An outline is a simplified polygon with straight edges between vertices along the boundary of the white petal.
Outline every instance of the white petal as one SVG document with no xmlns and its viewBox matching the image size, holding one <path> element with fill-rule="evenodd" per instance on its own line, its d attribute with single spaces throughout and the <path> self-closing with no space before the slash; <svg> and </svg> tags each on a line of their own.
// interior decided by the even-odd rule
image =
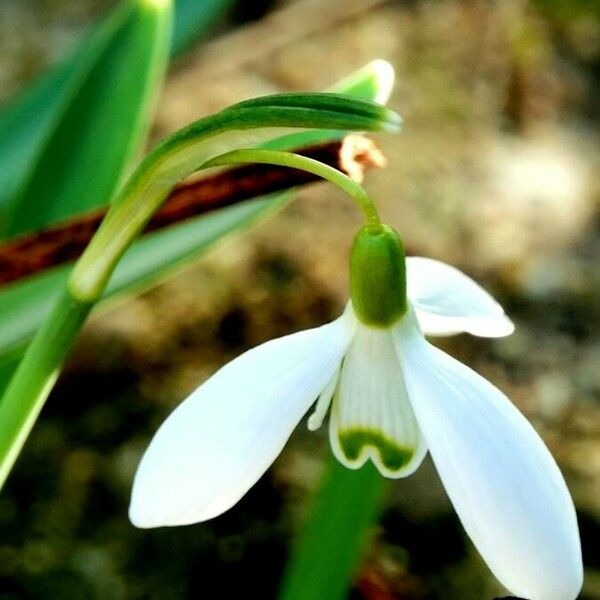
<svg viewBox="0 0 600 600">
<path fill-rule="evenodd" d="M 456 268 L 436 260 L 418 257 L 409 257 L 406 262 L 407 274 L 407 295 L 414 307 L 422 330 L 427 335 L 450 335 L 462 332 L 467 332 L 480 337 L 501 337 L 509 335 L 514 331 L 514 326 L 501 307 L 489 294 L 470 278 Z"/>
<path fill-rule="evenodd" d="M 310 416 L 307 423 L 309 431 L 314 431 L 320 428 L 331 403 L 338 382 L 340 371 L 339 367 L 325 387 L 318 398 L 314 412 Z"/>
<path fill-rule="evenodd" d="M 130 509 L 130 518 L 134 525 L 145 528 L 167 525 L 180 525 L 203 521 L 219 515 L 235 504 L 262 475 L 278 455 L 298 422 L 338 368 L 352 333 L 353 322 L 346 314 L 330 324 L 270 341 L 247 352 L 225 366 L 202 385 L 171 414 L 159 429 L 142 459 L 135 478 Z"/>
<path fill-rule="evenodd" d="M 410 400 L 445 488 L 468 534 L 495 575 L 514 595 L 532 600 L 574 600 L 582 584 L 581 552 L 575 510 L 563 477 L 545 445 L 528 421 L 500 391 L 470 369 L 426 342 L 419 331 L 414 317 L 410 313 L 397 331 L 395 339 L 404 370 Z"/>
<path fill-rule="evenodd" d="M 422 462 L 427 450 L 407 396 L 402 370 L 395 351 L 391 330 L 358 326 L 343 363 L 337 390 L 334 397 L 329 429 L 330 440 L 334 454 L 343 465 L 357 470 L 370 458 L 384 476 L 392 478 L 404 477 L 414 472 Z"/>
</svg>

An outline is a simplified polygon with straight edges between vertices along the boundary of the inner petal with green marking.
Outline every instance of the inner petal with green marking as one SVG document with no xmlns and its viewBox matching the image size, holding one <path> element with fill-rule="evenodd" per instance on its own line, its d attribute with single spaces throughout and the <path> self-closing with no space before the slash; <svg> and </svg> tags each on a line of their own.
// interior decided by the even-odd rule
<svg viewBox="0 0 600 600">
<path fill-rule="evenodd" d="M 379 431 L 375 429 L 357 429 L 341 430 L 338 435 L 341 448 L 347 458 L 352 461 L 356 461 L 360 459 L 361 454 L 365 451 L 372 457 L 373 455 L 372 451 L 377 452 L 382 463 L 390 470 L 396 471 L 409 464 L 415 452 L 414 448 L 399 444 L 394 440 L 385 436 Z"/>
<path fill-rule="evenodd" d="M 357 469 L 364 465 L 370 459 L 384 476 L 392 478 L 406 477 L 416 470 L 425 456 L 427 449 L 410 404 L 404 381 L 402 369 L 395 350 L 390 329 L 374 328 L 362 325 L 358 328 L 345 357 L 334 397 L 329 427 L 330 441 L 334 453 L 340 462 L 350 468 Z"/>
</svg>

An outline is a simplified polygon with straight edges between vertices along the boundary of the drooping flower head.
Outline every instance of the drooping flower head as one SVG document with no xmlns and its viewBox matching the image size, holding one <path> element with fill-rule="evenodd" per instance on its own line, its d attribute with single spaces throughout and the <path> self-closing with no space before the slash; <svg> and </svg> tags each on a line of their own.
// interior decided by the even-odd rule
<svg viewBox="0 0 600 600">
<path fill-rule="evenodd" d="M 446 335 L 463 332 L 485 337 L 510 335 L 514 326 L 491 296 L 463 273 L 439 261 L 414 257 L 405 259 L 402 242 L 390 227 L 367 225 L 356 235 L 351 254 L 351 300 L 341 317 L 326 325 L 276 339 L 250 350 L 219 370 L 186 399 L 160 427 L 140 463 L 133 489 L 129 518 L 139 527 L 191 524 L 213 518 L 232 507 L 264 473 L 281 451 L 296 425 L 317 401 L 307 426 L 317 430 L 329 412 L 329 437 L 333 453 L 344 466 L 357 470 L 370 459 L 384 477 L 401 478 L 416 471 L 428 451 L 465 530 L 497 578 L 515 595 L 536 600 L 574 600 L 582 585 L 581 553 L 575 510 L 563 477 L 541 438 L 505 395 L 478 374 L 429 343 L 423 335 Z"/>
</svg>

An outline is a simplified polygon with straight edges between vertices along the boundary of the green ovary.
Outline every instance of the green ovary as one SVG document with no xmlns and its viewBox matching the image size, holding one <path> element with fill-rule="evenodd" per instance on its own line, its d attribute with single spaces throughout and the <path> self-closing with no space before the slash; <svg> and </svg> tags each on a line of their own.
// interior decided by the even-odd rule
<svg viewBox="0 0 600 600">
<path fill-rule="evenodd" d="M 371 447 L 377 451 L 384 466 L 391 471 L 397 471 L 408 464 L 414 455 L 414 449 L 406 446 L 402 446 L 375 429 L 353 429 L 339 432 L 339 442 L 342 450 L 349 461 L 357 461 L 359 458 L 364 447 Z"/>
<path fill-rule="evenodd" d="M 405 314 L 407 309 L 405 256 L 402 242 L 395 230 L 383 224 L 379 229 L 374 231 L 368 226 L 363 227 L 356 235 L 353 242 L 350 259 L 350 294 L 354 311 L 361 323 L 378 328 L 387 328 L 394 324 Z"/>
</svg>

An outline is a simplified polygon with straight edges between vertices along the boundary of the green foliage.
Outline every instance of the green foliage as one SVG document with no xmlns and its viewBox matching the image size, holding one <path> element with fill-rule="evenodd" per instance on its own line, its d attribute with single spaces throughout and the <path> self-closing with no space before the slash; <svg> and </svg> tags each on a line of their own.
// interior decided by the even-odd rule
<svg viewBox="0 0 600 600">
<path fill-rule="evenodd" d="M 124 19 L 126 11 L 121 8 L 113 13 L 88 36 L 84 40 L 74 56 L 37 82 L 0 113 L 0 136 L 3 142 L 0 146 L 0 233 L 7 231 L 8 212 L 13 211 L 17 196 L 23 196 L 22 190 L 31 179 L 38 160 L 53 133 L 60 125 L 64 113 L 76 97 L 78 91 L 87 75 L 96 63 L 101 52 Z"/>
<path fill-rule="evenodd" d="M 152 3 L 124 0 L 111 14 L 85 36 L 72 54 L 53 70 L 38 80 L 0 112 L 0 213 L 0 237 L 48 224 L 51 220 L 79 212 L 88 207 L 108 202 L 121 177 L 122 172 L 143 141 L 152 97 L 152 79 L 161 75 L 148 69 L 148 63 L 156 59 L 155 54 L 164 52 L 168 38 L 156 45 L 154 27 L 165 27 L 167 23 L 157 23 L 152 17 Z M 176 54 L 186 47 L 232 4 L 232 0 L 176 0 L 171 53 Z M 91 173 L 94 156 L 98 161 L 99 174 Z M 29 209 L 31 202 L 42 209 L 38 214 Z M 85 185 L 87 192 L 76 199 L 76 194 Z M 56 200 L 48 202 L 49 198 L 66 198 L 65 204 Z M 115 110 L 120 107 L 123 111 L 120 119 Z M 91 141 L 86 132 L 95 136 Z M 83 171 L 72 171 L 83 166 Z"/>
<path fill-rule="evenodd" d="M 64 292 L 54 306 L 52 311 L 37 334 L 7 387 L 0 403 L 0 485 L 5 481 L 46 399 L 58 376 L 64 353 L 62 349 L 69 347 L 91 309 L 91 304 L 77 302 Z M 19 377 L 20 372 L 25 376 Z"/>
<path fill-rule="evenodd" d="M 251 225 L 254 221 L 279 208 L 289 199 L 289 194 L 277 194 L 267 198 L 228 208 L 177 225 L 138 240 L 128 251 L 119 264 L 102 298 L 107 299 L 136 290 L 151 283 L 167 271 L 196 256 L 220 238 L 242 227 Z M 11 362 L 23 352 L 36 330 L 47 316 L 68 276 L 69 266 L 51 270 L 0 290 L 0 365 Z M 374 63 L 362 69 L 335 88 L 339 92 L 361 90 L 363 99 L 376 98 L 382 93 L 381 63 Z M 265 145 L 285 149 L 330 139 L 332 131 L 307 130 L 279 138 Z M 340 132 L 336 130 L 335 135 L 340 137 Z"/>
<path fill-rule="evenodd" d="M 10 233 L 26 231 L 108 200 L 122 177 L 148 125 L 151 102 L 161 84 L 168 56 L 171 8 L 169 1 L 137 0 L 121 5 L 92 39 L 90 52 L 96 59 L 89 62 L 85 51 L 84 65 L 74 65 L 73 72 L 84 73 L 62 114 L 58 117 L 51 134 L 32 161 L 29 169 L 22 169 L 22 187 L 5 207 L 5 222 Z M 58 375 L 62 359 L 91 308 L 91 303 L 75 301 L 64 289 L 7 386 L 0 407 L 0 480 L 6 478 Z M 32 314 L 20 312 L 19 291 L 23 300 L 23 291 L 17 287 L 10 290 L 13 294 L 17 289 L 17 305 L 7 306 L 3 315 L 8 329 L 16 324 L 14 310 L 28 320 Z M 13 347 L 9 360 L 1 366 L 0 379 L 7 379 L 10 363 L 17 357 Z M 37 292 L 55 295 L 58 288 L 53 287 Z M 23 118 L 23 111 L 16 110 L 11 116 Z M 21 145 L 21 159 L 28 154 Z"/>
<path fill-rule="evenodd" d="M 93 45 L 96 60 L 81 82 L 40 154 L 32 164 L 23 185 L 6 216 L 8 236 L 32 230 L 106 203 L 112 196 L 147 132 L 151 109 L 165 69 L 169 38 L 170 12 L 144 0 L 139 0 L 114 13 L 109 20 L 110 35 L 100 35 Z"/>
</svg>

